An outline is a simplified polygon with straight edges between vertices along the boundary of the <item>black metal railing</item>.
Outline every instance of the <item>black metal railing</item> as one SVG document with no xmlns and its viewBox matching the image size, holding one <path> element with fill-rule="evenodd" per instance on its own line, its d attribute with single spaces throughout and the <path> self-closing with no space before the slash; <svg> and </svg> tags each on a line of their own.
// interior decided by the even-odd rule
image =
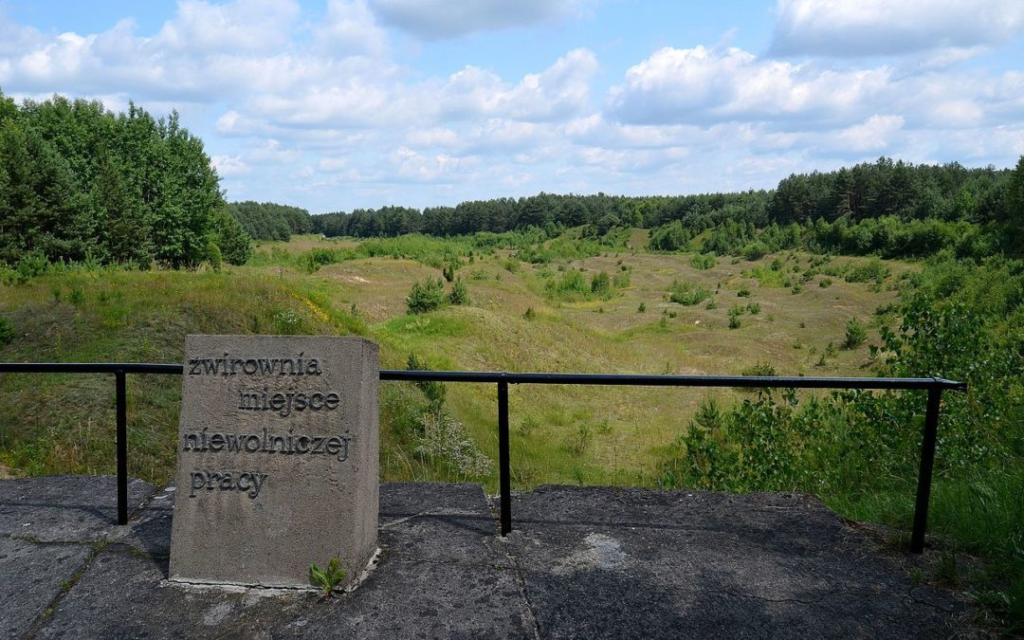
<svg viewBox="0 0 1024 640">
<path fill-rule="evenodd" d="M 503 536 L 512 530 L 511 493 L 511 466 L 509 440 L 509 409 L 508 388 L 510 384 L 687 387 L 709 387 L 890 390 L 928 390 L 928 397 L 922 439 L 920 464 L 911 547 L 913 553 L 922 553 L 924 546 L 942 393 L 947 390 L 963 391 L 967 389 L 967 383 L 938 378 L 795 377 L 785 376 L 691 376 L 477 372 L 457 372 L 406 370 L 380 370 L 380 381 L 485 383 L 497 385 L 499 453 L 499 478 L 501 502 L 500 527 Z M 127 417 L 126 377 L 127 373 L 181 375 L 184 366 L 174 364 L 116 363 L 0 363 L 0 373 L 51 373 L 114 374 L 116 383 L 117 435 L 118 523 L 124 525 L 128 522 L 127 499 Z"/>
</svg>

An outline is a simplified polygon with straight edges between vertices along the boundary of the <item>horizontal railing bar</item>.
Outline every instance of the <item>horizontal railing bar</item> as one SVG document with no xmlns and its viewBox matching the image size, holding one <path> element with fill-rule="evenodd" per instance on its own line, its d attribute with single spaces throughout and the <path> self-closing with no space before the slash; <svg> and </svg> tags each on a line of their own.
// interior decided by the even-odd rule
<svg viewBox="0 0 1024 640">
<path fill-rule="evenodd" d="M 623 374 L 571 374 L 525 373 L 381 370 L 379 379 L 391 381 L 409 381 L 470 382 L 491 383 L 506 382 L 510 384 L 564 384 L 597 385 L 709 387 L 786 388 L 887 389 L 930 389 L 934 388 L 964 390 L 968 387 L 965 383 L 937 378 L 814 377 L 774 376 L 690 376 Z"/>
<path fill-rule="evenodd" d="M 0 373 L 111 373 L 172 374 L 181 375 L 184 369 L 183 365 L 179 364 L 122 363 L 0 363 Z"/>
<path fill-rule="evenodd" d="M 967 383 L 939 378 L 822 377 L 781 376 L 644 375 L 638 374 L 587 374 L 475 372 L 410 370 L 380 370 L 380 380 L 418 382 L 428 381 L 453 382 L 527 384 L 550 384 L 703 387 L 842 389 L 902 390 L 933 389 L 967 390 Z M 183 374 L 184 366 L 176 364 L 122 363 L 0 363 L 0 373 L 98 373 Z"/>
</svg>

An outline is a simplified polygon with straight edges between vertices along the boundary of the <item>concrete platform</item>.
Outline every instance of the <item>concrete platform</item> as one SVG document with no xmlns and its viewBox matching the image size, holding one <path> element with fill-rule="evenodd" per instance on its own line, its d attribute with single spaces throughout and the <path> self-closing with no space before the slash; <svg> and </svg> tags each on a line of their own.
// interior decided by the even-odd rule
<svg viewBox="0 0 1024 640">
<path fill-rule="evenodd" d="M 637 489 L 546 487 L 513 498 L 514 531 L 505 539 L 497 535 L 496 509 L 477 485 L 387 484 L 381 485 L 380 560 L 359 588 L 325 602 L 308 592 L 184 587 L 166 583 L 173 489 L 159 491 L 143 482 L 132 482 L 133 517 L 126 527 L 115 526 L 115 489 L 111 478 L 58 477 L 0 481 L 0 638 L 928 638 L 985 636 L 970 624 L 971 608 L 954 594 L 913 583 L 902 565 L 909 557 L 879 552 L 877 542 L 846 524 L 814 498 L 789 494 L 736 495 L 691 491 L 671 492 Z"/>
</svg>

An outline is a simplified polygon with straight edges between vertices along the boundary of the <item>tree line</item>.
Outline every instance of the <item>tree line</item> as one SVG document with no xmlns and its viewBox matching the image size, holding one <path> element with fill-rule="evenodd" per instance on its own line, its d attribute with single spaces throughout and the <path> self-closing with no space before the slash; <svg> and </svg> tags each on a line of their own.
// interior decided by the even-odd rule
<svg viewBox="0 0 1024 640">
<path fill-rule="evenodd" d="M 268 202 L 262 203 L 251 201 L 229 203 L 227 206 L 229 211 L 242 226 L 249 236 L 255 239 L 271 241 L 288 241 L 293 234 L 308 234 L 313 232 L 313 225 L 309 212 L 301 208 Z"/>
<path fill-rule="evenodd" d="M 194 267 L 204 261 L 243 264 L 251 254 L 251 239 L 287 241 L 292 234 L 317 233 L 327 236 L 390 237 L 419 233 L 440 237 L 531 230 L 551 238 L 568 228 L 582 227 L 584 237 L 604 237 L 611 231 L 634 227 L 650 228 L 650 248 L 657 251 L 692 251 L 751 255 L 791 248 L 892 257 L 927 255 L 947 246 L 961 255 L 1024 254 L 1024 156 L 1014 169 L 968 169 L 959 164 L 916 165 L 886 158 L 833 171 L 790 175 L 771 190 L 672 196 L 637 197 L 540 193 L 532 197 L 479 200 L 423 209 L 395 206 L 313 215 L 300 207 L 249 201 L 226 204 L 202 141 L 181 126 L 177 112 L 158 120 L 133 103 L 125 113 L 113 114 L 98 102 L 54 97 L 43 102 L 25 101 L 20 106 L 0 92 L 0 263 L 14 264 L 28 255 L 44 260 Z"/>
<path fill-rule="evenodd" d="M 312 215 L 312 231 L 328 236 L 393 237 L 416 232 L 440 237 L 485 232 L 498 233 L 535 228 L 552 237 L 569 227 L 584 226 L 584 236 L 602 236 L 614 228 L 637 227 L 652 229 L 650 248 L 664 251 L 693 250 L 723 253 L 765 252 L 799 247 L 826 252 L 882 255 L 888 257 L 926 255 L 946 246 L 958 245 L 962 253 L 972 255 L 1000 251 L 1019 254 L 1024 250 L 1024 156 L 1015 169 L 966 168 L 956 162 L 942 165 L 916 165 L 883 157 L 872 163 L 864 163 L 835 171 L 790 175 L 773 190 L 674 196 L 636 197 L 597 195 L 558 195 L 542 193 L 535 196 L 463 202 L 454 207 L 429 207 L 422 210 L 396 206 Z"/>
</svg>

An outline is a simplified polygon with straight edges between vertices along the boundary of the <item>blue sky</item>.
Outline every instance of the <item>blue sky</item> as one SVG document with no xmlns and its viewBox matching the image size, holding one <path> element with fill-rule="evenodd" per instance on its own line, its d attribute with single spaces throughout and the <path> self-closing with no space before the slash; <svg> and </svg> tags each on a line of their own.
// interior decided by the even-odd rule
<svg viewBox="0 0 1024 640">
<path fill-rule="evenodd" d="M 1012 166 L 1024 152 L 1024 6 L 1022 0 L 783 0 L 719 2 L 592 0 L 243 0 L 115 1 L 0 0 L 0 90 L 18 99 L 43 99 L 55 93 L 100 100 L 115 112 L 132 100 L 159 116 L 178 109 L 186 127 L 203 138 L 229 199 L 269 200 L 306 207 L 313 213 L 394 204 L 420 207 L 480 198 L 528 195 L 541 192 L 672 194 L 770 187 L 791 172 L 831 169 L 885 155 L 914 162 L 960 162 L 968 166 Z"/>
</svg>

